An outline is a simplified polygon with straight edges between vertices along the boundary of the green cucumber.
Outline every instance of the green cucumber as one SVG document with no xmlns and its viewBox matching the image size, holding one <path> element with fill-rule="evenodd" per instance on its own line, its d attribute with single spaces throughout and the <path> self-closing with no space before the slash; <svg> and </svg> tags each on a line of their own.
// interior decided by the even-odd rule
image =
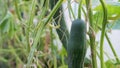
<svg viewBox="0 0 120 68">
<path fill-rule="evenodd" d="M 56 25 L 59 25 L 60 23 L 60 28 L 56 29 L 58 35 L 60 40 L 61 40 L 62 43 L 64 48 L 67 49 L 67 44 L 68 40 L 67 42 L 69 35 L 69 33 L 67 28 L 66 23 L 64 19 L 62 5 L 56 12 L 54 16 L 53 17 L 56 23 Z M 50 5 L 51 11 L 53 8 L 59 0 L 50 0 Z M 61 15 L 62 17 L 59 16 Z M 63 14 L 61 14 L 61 13 L 62 13 Z M 60 18 L 61 18 L 61 19 L 60 20 Z"/>
<path fill-rule="evenodd" d="M 68 42 L 67 53 L 68 51 L 68 68 L 83 68 L 84 66 L 84 60 L 86 52 L 86 25 L 84 21 L 80 19 L 77 19 L 73 21 L 72 24 L 70 35 Z"/>
</svg>

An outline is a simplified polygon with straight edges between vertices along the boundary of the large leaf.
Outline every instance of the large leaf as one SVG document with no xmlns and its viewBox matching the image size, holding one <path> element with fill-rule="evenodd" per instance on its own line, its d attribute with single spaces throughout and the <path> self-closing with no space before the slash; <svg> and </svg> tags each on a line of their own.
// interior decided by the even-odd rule
<svg viewBox="0 0 120 68">
<path fill-rule="evenodd" d="M 120 29 L 120 27 L 119 26 L 120 24 L 119 22 L 120 22 L 119 18 L 120 18 L 120 11 L 119 10 L 120 10 L 120 3 L 119 2 L 109 1 L 109 2 L 106 2 L 107 10 L 108 11 L 108 20 L 113 20 L 113 23 L 109 23 L 108 26 L 111 26 L 110 28 L 113 28 L 113 29 Z M 103 16 L 103 10 L 101 4 L 94 8 L 94 11 L 97 11 L 94 13 L 94 20 L 96 23 L 95 25 L 100 26 L 101 27 L 102 24 L 102 21 L 103 19 L 102 19 L 102 16 Z M 112 26 L 111 25 L 112 25 Z M 96 29 L 97 30 L 97 29 Z"/>
<path fill-rule="evenodd" d="M 10 12 L 7 12 L 6 16 L 0 21 L 0 26 L 3 22 L 4 24 L 4 21 L 9 19 L 10 17 L 11 19 L 11 15 L 12 16 Z"/>
<path fill-rule="evenodd" d="M 118 63 L 117 65 L 116 62 L 114 59 L 110 59 L 106 61 L 105 64 L 106 64 L 106 68 L 120 68 L 120 64 Z"/>
<path fill-rule="evenodd" d="M 105 62 L 107 68 L 115 68 L 115 66 L 113 60 L 109 60 Z"/>
<path fill-rule="evenodd" d="M 95 20 L 93 20 L 95 32 L 98 32 L 99 28 L 98 30 L 98 26 L 101 27 L 102 27 L 103 17 L 103 13 L 99 11 L 97 12 L 93 15 L 93 19 Z"/>
<path fill-rule="evenodd" d="M 0 29 L 3 34 L 7 33 L 8 34 L 11 36 L 13 34 L 14 30 L 14 26 L 13 17 L 11 13 L 9 11 L 6 16 L 1 20 L 0 25 Z"/>
<path fill-rule="evenodd" d="M 115 20 L 119 18 L 120 18 L 120 3 L 119 2 L 115 2 L 111 1 L 109 2 L 107 2 L 106 6 L 107 4 L 108 17 L 109 20 Z M 101 4 L 94 8 L 95 11 L 101 11 L 102 13 L 102 8 Z"/>
</svg>

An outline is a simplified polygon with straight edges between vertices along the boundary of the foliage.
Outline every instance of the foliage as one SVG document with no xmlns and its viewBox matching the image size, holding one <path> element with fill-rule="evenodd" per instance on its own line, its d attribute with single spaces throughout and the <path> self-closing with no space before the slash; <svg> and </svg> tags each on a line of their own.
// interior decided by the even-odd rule
<svg viewBox="0 0 120 68">
<path fill-rule="evenodd" d="M 61 6 L 62 3 L 67 1 L 67 0 L 58 0 L 55 5 L 54 3 L 53 9 L 50 8 L 50 4 L 49 1 L 51 0 L 0 0 L 0 68 L 18 68 L 29 67 L 44 68 L 66 68 L 68 67 L 67 62 L 67 54 L 66 49 L 68 48 L 65 48 L 67 39 L 63 40 L 62 41 L 63 38 L 58 34 L 60 30 L 61 35 L 65 33 L 68 38 L 69 34 L 69 33 L 64 31 L 62 31 L 58 28 L 62 28 L 60 23 L 56 21 L 56 19 L 60 20 L 60 18 L 64 18 L 65 17 L 61 16 L 63 14 L 63 10 L 60 14 L 58 10 Z M 99 48 L 96 39 L 96 35 L 95 35 L 97 32 L 102 30 L 103 16 L 102 6 L 100 4 L 93 6 L 95 7 L 89 6 L 91 9 L 91 13 L 89 13 L 88 5 L 85 4 L 90 4 L 86 1 L 81 2 L 80 10 L 83 14 L 87 23 L 88 21 L 90 25 L 88 34 L 90 37 L 87 44 L 91 46 L 91 44 L 96 46 L 97 47 L 92 46 L 90 51 L 98 54 L 95 55 L 99 56 L 99 54 L 96 48 Z M 107 2 L 105 3 L 107 7 L 107 24 L 105 33 L 105 37 L 106 37 L 113 52 L 115 56 L 116 57 L 113 59 L 119 58 L 118 57 L 108 36 L 107 37 L 107 32 L 112 29 L 120 29 L 119 24 L 120 26 L 120 10 L 119 12 L 120 7 L 120 3 L 111 1 L 112 2 Z M 119 68 L 119 59 L 113 61 L 110 57 L 109 60 L 105 62 L 106 68 Z M 68 0 L 68 10 L 70 15 L 71 15 L 70 19 L 72 20 L 76 19 L 76 16 L 71 5 L 72 3 Z M 84 62 L 85 67 L 91 67 L 93 63 L 93 58 L 95 62 L 96 61 L 94 57 L 90 59 L 86 58 Z M 93 2 L 97 0 L 91 0 L 91 6 Z M 56 12 L 58 12 L 58 16 L 56 16 Z M 92 27 L 90 22 L 92 19 Z M 65 27 L 66 31 L 68 30 L 65 26 Z M 80 16 L 81 13 L 78 12 Z M 64 25 L 65 25 L 65 21 L 64 20 Z M 55 30 L 59 30 L 58 32 Z M 64 44 L 63 42 L 65 42 L 65 46 Z M 94 52 L 95 48 L 96 52 Z M 92 56 L 93 53 L 90 55 Z M 76 3 L 79 4 L 79 2 Z"/>
</svg>

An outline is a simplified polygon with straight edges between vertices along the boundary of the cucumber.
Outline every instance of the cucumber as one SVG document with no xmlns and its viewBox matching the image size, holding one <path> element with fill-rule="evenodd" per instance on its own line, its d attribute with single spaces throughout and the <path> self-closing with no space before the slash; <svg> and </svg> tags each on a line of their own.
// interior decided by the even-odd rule
<svg viewBox="0 0 120 68">
<path fill-rule="evenodd" d="M 86 25 L 84 21 L 80 19 L 77 19 L 73 21 L 72 24 L 71 30 L 70 33 L 70 37 L 69 37 L 67 50 L 68 56 L 68 68 L 83 68 L 84 66 L 84 60 L 86 52 Z"/>
<path fill-rule="evenodd" d="M 63 16 L 63 10 L 62 10 L 62 6 L 56 11 L 55 15 L 53 17 L 56 23 L 57 26 L 60 23 L 60 28 L 56 29 L 58 36 L 63 45 L 63 46 L 67 50 L 67 43 L 68 41 L 67 41 L 69 37 L 69 32 L 68 32 L 68 29 L 67 29 L 66 22 L 65 23 L 64 16 Z M 52 11 L 53 8 L 59 0 L 50 0 L 50 3 L 49 4 L 50 4 L 50 7 Z M 61 17 L 61 20 L 59 16 L 61 14 L 62 17 Z M 60 13 L 60 12 L 62 12 Z M 62 13 L 62 14 L 61 13 Z M 60 20 L 59 19 L 60 19 Z"/>
</svg>

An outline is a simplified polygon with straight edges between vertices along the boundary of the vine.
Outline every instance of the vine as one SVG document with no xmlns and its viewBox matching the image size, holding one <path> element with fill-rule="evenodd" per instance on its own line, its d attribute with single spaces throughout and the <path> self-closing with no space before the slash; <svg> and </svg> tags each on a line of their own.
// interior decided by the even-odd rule
<svg viewBox="0 0 120 68">
<path fill-rule="evenodd" d="M 105 30 L 107 22 L 107 9 L 105 4 L 103 0 L 100 0 L 101 6 L 102 4 L 103 12 L 103 16 L 102 29 L 100 41 L 100 55 L 101 61 L 100 59 L 101 64 L 101 68 L 104 68 L 104 57 L 103 46 L 105 33 Z"/>
</svg>

